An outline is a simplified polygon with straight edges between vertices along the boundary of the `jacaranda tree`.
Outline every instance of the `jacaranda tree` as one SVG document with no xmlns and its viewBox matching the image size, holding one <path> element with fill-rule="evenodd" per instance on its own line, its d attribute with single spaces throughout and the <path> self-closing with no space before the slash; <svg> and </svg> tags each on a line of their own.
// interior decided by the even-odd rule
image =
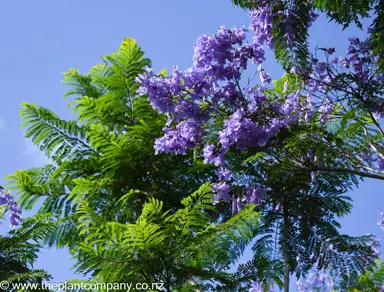
<svg viewBox="0 0 384 292">
<path fill-rule="evenodd" d="M 378 60 L 370 54 L 369 43 L 352 37 L 347 57 L 330 59 L 335 49 L 324 47 L 325 61 L 312 58 L 305 68 L 294 59 L 284 83 L 270 88 L 271 78 L 262 66 L 265 46 L 274 48 L 278 41 L 273 33 L 272 11 L 264 7 L 250 13 L 253 38 L 251 43 L 247 41 L 245 28 L 240 29 L 221 27 L 216 35 L 203 35 L 196 41 L 192 67 L 184 71 L 175 66 L 169 75 L 155 74 L 149 69 L 136 80 L 142 85 L 138 92 L 148 96 L 153 108 L 168 114 L 169 121 L 163 137 L 156 140 L 155 148 L 158 153 L 182 154 L 192 150 L 201 154 L 206 164 L 213 164 L 217 167 L 214 202 L 232 202 L 232 215 L 248 204 L 257 204 L 265 211 L 263 204 L 272 201 L 282 214 L 282 224 L 276 228 L 285 268 L 284 279 L 285 291 L 288 291 L 289 274 L 302 264 L 308 272 L 309 264 L 340 270 L 344 281 L 351 283 L 350 277 L 355 278 L 373 263 L 377 246 L 371 237 L 356 239 L 340 236 L 338 248 L 331 244 L 317 256 L 312 252 L 297 261 L 295 249 L 301 245 L 290 237 L 296 224 L 306 249 L 314 248 L 309 240 L 311 235 L 323 242 L 331 242 L 332 234 L 337 234 L 337 224 L 332 217 L 327 217 L 327 208 L 321 207 L 317 216 L 314 208 L 309 214 L 305 214 L 307 199 L 315 206 L 323 200 L 336 197 L 358 182 L 357 177 L 370 177 L 383 179 L 382 149 L 383 135 L 378 120 L 382 111 L 382 92 L 384 75 L 378 71 Z M 243 72 L 248 69 L 249 60 L 255 63 L 260 76 L 260 84 L 246 84 L 241 79 Z M 337 204 L 329 210 L 332 215 L 341 216 L 349 212 L 348 198 L 336 198 Z M 352 257 L 333 265 L 324 257 L 335 249 L 335 255 L 342 256 L 343 252 Z M 318 239 L 322 232 L 331 238 Z M 294 40 L 287 40 L 283 46 L 289 46 Z M 309 24 L 316 18 L 311 12 Z M 294 186 L 290 199 L 290 183 Z M 280 191 L 273 188 L 276 184 L 281 187 Z M 304 216 L 304 226 L 299 224 Z M 293 180 L 285 186 L 288 178 Z M 308 178 L 305 183 L 301 177 Z M 360 251 L 360 255 L 351 252 Z M 324 185 L 318 186 L 320 180 Z"/>
</svg>

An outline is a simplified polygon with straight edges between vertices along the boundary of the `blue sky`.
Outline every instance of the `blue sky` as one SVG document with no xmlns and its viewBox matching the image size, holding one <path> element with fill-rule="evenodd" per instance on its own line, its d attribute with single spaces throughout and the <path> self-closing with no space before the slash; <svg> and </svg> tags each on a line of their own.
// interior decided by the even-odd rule
<svg viewBox="0 0 384 292">
<path fill-rule="evenodd" d="M 24 169 L 42 165 L 48 161 L 30 142 L 24 139 L 20 126 L 19 110 L 21 101 L 28 101 L 51 109 L 63 118 L 70 118 L 67 108 L 68 102 L 63 99 L 65 88 L 61 87 L 62 73 L 72 67 L 84 73 L 100 61 L 100 57 L 116 51 L 124 37 L 133 37 L 153 61 L 154 69 L 158 70 L 178 64 L 182 68 L 188 67 L 191 63 L 194 42 L 198 35 L 215 32 L 220 25 L 235 26 L 249 25 L 249 20 L 245 12 L 231 4 L 230 0 L 188 1 L 173 0 L 161 1 L 136 1 L 116 0 L 112 1 L 86 0 L 50 1 L 46 0 L 34 1 L 24 1 L 16 0 L 0 2 L 0 34 L 3 45 L 0 50 L 2 57 L 0 72 L 1 95 L 0 126 L 0 183 L 4 183 L 2 178 L 18 169 Z M 351 235 L 374 234 L 380 237 L 384 234 L 376 226 L 379 208 L 384 208 L 384 195 L 381 189 L 384 185 L 381 181 L 367 180 L 358 189 L 350 194 L 355 202 L 352 214 L 342 219 L 343 231 Z M 347 38 L 351 36 L 364 37 L 364 33 L 353 27 L 343 32 L 336 25 L 328 23 L 324 18 L 320 18 L 311 29 L 311 48 L 317 45 L 337 47 L 337 54 L 343 55 L 346 50 Z M 41 257 L 35 267 L 47 269 L 57 281 L 63 281 L 74 276 L 67 251 L 43 250 Z M 280 67 L 271 59 L 272 54 L 268 53 L 269 59 L 265 67 L 273 78 L 278 78 L 282 72 Z M 0 232 L 6 232 L 8 228 L 8 221 L 0 226 Z"/>
</svg>

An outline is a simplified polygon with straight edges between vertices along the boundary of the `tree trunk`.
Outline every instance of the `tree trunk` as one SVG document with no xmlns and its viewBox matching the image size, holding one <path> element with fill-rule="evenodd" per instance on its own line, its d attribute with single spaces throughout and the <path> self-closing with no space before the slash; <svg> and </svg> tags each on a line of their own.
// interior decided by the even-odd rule
<svg viewBox="0 0 384 292">
<path fill-rule="evenodd" d="M 282 247 L 284 263 L 284 292 L 289 292 L 290 268 L 290 260 L 288 247 L 287 243 L 288 233 L 289 224 L 289 220 L 286 208 L 283 204 L 284 219 L 283 224 L 282 243 Z"/>
</svg>

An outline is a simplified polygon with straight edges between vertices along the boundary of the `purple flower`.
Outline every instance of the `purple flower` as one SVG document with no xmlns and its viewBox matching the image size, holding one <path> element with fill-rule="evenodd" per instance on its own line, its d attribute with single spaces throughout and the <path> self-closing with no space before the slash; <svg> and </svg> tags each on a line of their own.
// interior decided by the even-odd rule
<svg viewBox="0 0 384 292">
<path fill-rule="evenodd" d="M 323 124 L 327 122 L 330 118 L 330 114 L 332 113 L 332 108 L 333 110 L 332 104 L 328 103 L 328 104 L 320 106 L 319 109 L 320 114 L 321 112 L 320 118 L 320 122 Z"/>
<path fill-rule="evenodd" d="M 213 159 L 213 162 L 215 166 L 220 166 L 224 165 L 225 160 L 225 156 L 224 152 L 220 151 L 217 156 Z"/>
<path fill-rule="evenodd" d="M 220 180 L 225 179 L 223 180 L 227 180 L 231 178 L 232 174 L 230 170 L 226 168 L 222 167 L 221 166 L 217 172 L 217 175 Z"/>
<path fill-rule="evenodd" d="M 151 73 L 145 73 L 140 76 L 140 84 L 141 86 L 138 92 L 141 95 L 147 94 L 152 107 L 162 112 L 174 112 L 175 108 L 173 101 L 172 93 L 175 93 L 173 89 L 174 89 L 173 85 L 170 80 L 163 77 L 159 77 Z"/>
<path fill-rule="evenodd" d="M 210 144 L 206 144 L 204 147 L 203 152 L 204 159 L 204 163 L 208 164 L 212 163 L 215 157 L 214 150 L 214 146 Z"/>
<path fill-rule="evenodd" d="M 380 228 L 381 229 L 384 231 L 384 211 L 380 211 L 379 214 L 380 219 L 379 220 L 377 223 L 377 224 Z"/>
<path fill-rule="evenodd" d="M 232 199 L 232 216 L 235 216 L 238 212 L 237 207 L 237 203 L 236 199 Z"/>
<path fill-rule="evenodd" d="M 260 286 L 258 282 L 254 281 L 252 281 L 251 288 L 250 287 L 249 292 L 263 292 L 264 290 L 262 286 L 261 285 Z"/>
<path fill-rule="evenodd" d="M 195 45 L 193 58 L 194 64 L 194 68 L 219 80 L 232 79 L 239 79 L 240 75 L 240 69 L 246 69 L 246 60 L 254 57 L 253 47 L 246 45 L 239 49 L 235 49 L 235 45 L 242 46 L 245 39 L 245 34 L 247 30 L 245 28 L 237 29 L 238 28 L 229 29 L 225 26 L 221 26 L 216 35 L 203 35 L 198 38 Z M 258 55 L 261 52 L 257 52 Z"/>
<path fill-rule="evenodd" d="M 374 160 L 371 153 L 367 153 L 363 151 L 361 151 L 360 154 L 361 159 L 365 162 L 368 163 L 373 161 Z"/>
<path fill-rule="evenodd" d="M 0 206 L 3 205 L 7 205 L 8 204 L 8 200 L 3 196 L 2 196 L 0 192 Z"/>
<path fill-rule="evenodd" d="M 11 227 L 14 227 L 20 225 L 22 221 L 22 212 L 20 207 L 14 200 L 13 196 L 6 192 L 2 186 L 0 184 L 0 206 L 5 204 L 7 209 L 5 209 L 9 212 L 10 224 L 11 222 Z"/>
<path fill-rule="evenodd" d="M 294 112 L 296 112 L 300 110 L 300 95 L 298 90 L 296 93 L 292 93 L 287 96 L 286 97 L 284 102 L 281 106 L 280 111 L 281 113 L 289 116 L 290 115 Z M 284 90 L 288 89 L 288 83 L 286 82 L 284 86 L 285 87 Z"/>
<path fill-rule="evenodd" d="M 245 196 L 244 198 L 247 203 L 254 204 L 258 204 L 261 202 L 265 195 L 268 189 L 258 187 L 254 186 L 249 186 L 244 189 L 245 191 Z"/>
<path fill-rule="evenodd" d="M 333 284 L 335 280 L 330 274 L 325 272 L 326 271 L 311 271 L 305 278 L 301 278 L 296 282 L 296 286 L 297 290 L 301 292 L 312 291 L 319 291 L 328 292 L 333 290 L 334 288 L 334 284 Z"/>
<path fill-rule="evenodd" d="M 249 88 L 246 88 L 245 91 L 247 95 L 248 108 L 249 112 L 254 113 L 258 110 L 259 106 L 260 105 L 267 99 L 266 95 L 264 93 L 262 88 L 253 89 Z"/>
<path fill-rule="evenodd" d="M 11 227 L 18 226 L 22 221 L 22 215 L 21 217 L 22 212 L 20 207 L 17 203 L 13 202 L 9 204 L 9 216 L 11 224 Z"/>
<path fill-rule="evenodd" d="M 380 170 L 384 170 L 384 159 L 379 155 L 378 154 L 377 159 L 378 166 Z"/>
<path fill-rule="evenodd" d="M 265 53 L 263 47 L 256 43 L 254 43 L 253 45 L 252 43 L 253 55 L 252 57 L 253 63 L 260 64 L 265 60 Z"/>
<path fill-rule="evenodd" d="M 335 52 L 335 48 L 329 48 L 326 50 L 329 55 L 331 55 Z"/>
<path fill-rule="evenodd" d="M 244 137 L 249 127 L 249 123 L 252 123 L 247 119 L 243 118 L 245 111 L 241 108 L 233 114 L 229 120 L 225 121 L 225 126 L 223 130 L 219 134 L 220 142 L 224 149 L 227 149 Z"/>
<path fill-rule="evenodd" d="M 271 8 L 270 4 L 265 6 L 257 9 L 250 12 L 249 15 L 251 19 L 251 23 L 250 28 L 253 32 L 253 37 L 254 43 L 259 44 L 257 45 L 262 45 L 266 44 L 268 46 L 273 49 L 272 25 L 272 17 Z"/>
<path fill-rule="evenodd" d="M 313 171 L 310 173 L 311 177 L 311 180 L 314 184 L 317 180 L 317 177 L 316 172 Z"/>
<path fill-rule="evenodd" d="M 213 203 L 216 204 L 220 201 L 222 200 L 226 202 L 229 202 L 231 199 L 229 195 L 229 186 L 225 182 L 221 182 L 221 183 L 212 184 L 212 189 L 214 193 L 214 195 L 212 199 Z"/>
<path fill-rule="evenodd" d="M 265 6 L 254 10 L 249 13 L 251 19 L 251 23 L 250 28 L 253 32 L 254 43 L 261 45 L 266 45 L 273 50 L 274 44 L 272 33 L 272 24 L 273 20 L 280 22 L 285 29 L 285 36 L 287 39 L 287 45 L 291 47 L 294 42 L 294 35 L 292 23 L 293 19 L 298 17 L 293 11 L 285 15 L 283 11 L 280 11 L 276 13 L 272 13 L 272 9 L 271 5 L 265 5 Z M 312 25 L 318 16 L 314 11 L 310 10 L 308 16 L 308 26 Z"/>
<path fill-rule="evenodd" d="M 347 53 L 349 55 L 356 53 L 356 49 L 354 47 L 350 46 L 349 48 L 348 46 Z"/>
<path fill-rule="evenodd" d="M 156 154 L 161 153 L 174 153 L 181 154 L 185 153 L 187 149 L 190 149 L 197 145 L 198 142 L 202 133 L 202 129 L 200 123 L 194 119 L 190 119 L 182 122 L 177 125 L 175 129 L 165 129 L 165 134 L 162 138 L 156 139 L 155 144 Z"/>
<path fill-rule="evenodd" d="M 358 45 L 360 43 L 360 39 L 355 37 L 350 37 L 352 38 L 348 38 L 348 41 L 353 45 Z"/>
<path fill-rule="evenodd" d="M 292 67 L 290 71 L 290 73 L 294 74 L 298 74 L 299 72 L 298 68 L 296 67 Z"/>
<path fill-rule="evenodd" d="M 251 289 L 250 287 L 249 292 L 264 292 L 265 290 L 262 285 L 255 281 L 252 281 L 251 284 Z M 272 287 L 270 288 L 269 288 L 267 292 L 274 292 L 274 288 Z"/>
<path fill-rule="evenodd" d="M 311 26 L 313 23 L 319 16 L 320 15 L 316 13 L 312 10 L 310 10 L 309 15 L 309 22 L 308 26 Z"/>
<path fill-rule="evenodd" d="M 335 57 L 333 59 L 332 57 L 331 63 L 334 63 L 335 64 L 339 62 L 339 58 Z"/>
<path fill-rule="evenodd" d="M 262 86 L 263 85 L 266 83 L 270 84 L 269 83 L 273 80 L 270 77 L 264 70 L 261 66 L 260 64 L 257 70 L 258 70 L 259 73 Z"/>
<path fill-rule="evenodd" d="M 320 74 L 324 73 L 327 68 L 327 63 L 323 62 L 317 62 L 316 67 L 316 68 L 319 74 L 320 72 Z"/>
</svg>

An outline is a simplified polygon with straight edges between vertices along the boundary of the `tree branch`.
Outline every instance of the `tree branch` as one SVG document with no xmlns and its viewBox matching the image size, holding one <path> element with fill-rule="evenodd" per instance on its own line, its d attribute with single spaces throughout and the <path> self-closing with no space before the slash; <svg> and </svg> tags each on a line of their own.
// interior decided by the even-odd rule
<svg viewBox="0 0 384 292">
<path fill-rule="evenodd" d="M 346 168 L 338 167 L 327 167 L 319 166 L 315 166 L 311 169 L 315 171 L 335 172 L 342 173 L 346 173 L 353 174 L 365 177 L 377 179 L 382 180 L 384 180 L 384 174 L 378 174 L 370 173 L 358 170 Z"/>
</svg>

